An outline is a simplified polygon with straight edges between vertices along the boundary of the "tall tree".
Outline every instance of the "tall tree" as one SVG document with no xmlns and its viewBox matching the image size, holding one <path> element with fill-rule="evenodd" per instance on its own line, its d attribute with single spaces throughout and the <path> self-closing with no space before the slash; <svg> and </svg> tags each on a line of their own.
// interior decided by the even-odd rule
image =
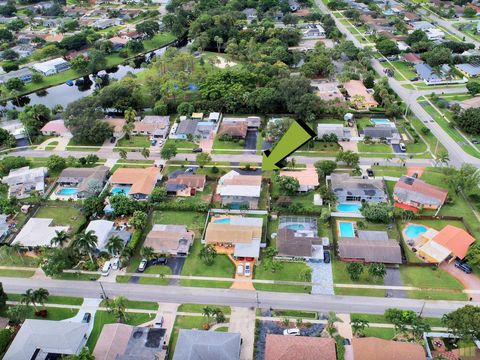
<svg viewBox="0 0 480 360">
<path fill-rule="evenodd" d="M 93 230 L 88 231 L 78 235 L 75 239 L 73 245 L 80 253 L 85 255 L 88 254 L 89 258 L 93 263 L 93 259 L 92 255 L 97 246 L 98 238 Z"/>
</svg>

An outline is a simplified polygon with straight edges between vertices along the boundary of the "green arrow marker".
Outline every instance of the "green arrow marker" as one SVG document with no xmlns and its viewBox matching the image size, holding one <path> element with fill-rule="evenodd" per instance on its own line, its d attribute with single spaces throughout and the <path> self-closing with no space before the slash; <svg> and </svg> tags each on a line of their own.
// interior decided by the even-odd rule
<svg viewBox="0 0 480 360">
<path fill-rule="evenodd" d="M 285 159 L 304 144 L 316 136 L 316 133 L 302 121 L 297 120 L 289 128 L 272 150 L 267 150 L 263 152 L 262 167 L 263 170 L 275 170 L 285 166 Z"/>
</svg>

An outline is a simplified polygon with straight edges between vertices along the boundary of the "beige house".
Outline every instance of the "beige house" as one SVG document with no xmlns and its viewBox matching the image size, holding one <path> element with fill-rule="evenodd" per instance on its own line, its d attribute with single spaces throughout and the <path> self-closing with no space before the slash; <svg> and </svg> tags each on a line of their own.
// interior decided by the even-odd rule
<svg viewBox="0 0 480 360">
<path fill-rule="evenodd" d="M 144 243 L 144 246 L 152 247 L 156 253 L 163 254 L 167 254 L 175 256 L 187 256 L 190 248 L 193 243 L 195 235 L 194 232 L 187 230 L 186 226 L 182 225 L 175 225 L 155 224 L 152 229 L 148 234 Z"/>
</svg>

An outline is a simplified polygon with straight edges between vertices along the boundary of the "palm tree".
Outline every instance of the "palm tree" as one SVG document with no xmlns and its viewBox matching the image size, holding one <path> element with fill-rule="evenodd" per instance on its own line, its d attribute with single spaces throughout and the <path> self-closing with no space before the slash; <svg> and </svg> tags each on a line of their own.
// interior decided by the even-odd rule
<svg viewBox="0 0 480 360">
<path fill-rule="evenodd" d="M 55 230 L 56 235 L 51 239 L 51 245 L 54 246 L 58 246 L 63 247 L 63 245 L 67 242 L 69 237 L 67 233 L 64 231 L 63 230 L 59 231 Z"/>
<path fill-rule="evenodd" d="M 120 157 L 124 160 L 128 159 L 127 158 L 127 151 L 124 149 L 120 149 L 119 152 Z"/>
<path fill-rule="evenodd" d="M 124 115 L 126 122 L 129 123 L 134 122 L 135 118 L 137 114 L 137 113 L 133 108 L 129 108 L 125 110 Z"/>
<path fill-rule="evenodd" d="M 112 310 L 118 322 L 122 323 L 126 322 L 127 318 L 126 311 L 126 305 L 127 299 L 123 296 L 118 296 L 113 300 L 112 305 Z"/>
<path fill-rule="evenodd" d="M 328 314 L 326 331 L 332 336 L 335 330 L 334 323 L 337 322 L 342 322 L 340 318 L 338 318 L 335 312 L 331 311 Z"/>
<path fill-rule="evenodd" d="M 365 328 L 369 327 L 369 323 L 368 321 L 364 319 L 355 318 L 350 321 L 350 323 L 354 336 L 362 335 L 364 332 Z"/>
<path fill-rule="evenodd" d="M 75 240 L 73 245 L 80 253 L 89 255 L 91 261 L 93 262 L 92 254 L 93 252 L 96 248 L 98 240 L 98 238 L 93 230 L 91 230 L 79 235 Z"/>
<path fill-rule="evenodd" d="M 20 243 L 16 243 L 11 245 L 10 246 L 10 251 L 12 252 L 16 252 L 19 257 L 21 258 L 23 264 L 24 260 L 23 255 L 21 251 L 22 251 L 22 247 Z"/>
<path fill-rule="evenodd" d="M 124 246 L 124 242 L 123 241 L 119 236 L 115 235 L 115 236 L 110 237 L 107 242 L 106 247 L 107 251 L 112 255 L 114 255 L 119 254 L 122 250 Z"/>
<path fill-rule="evenodd" d="M 36 307 L 34 290 L 32 289 L 27 289 L 25 293 L 21 295 L 20 302 L 26 306 L 27 307 L 31 306 L 32 304 L 35 309 L 35 311 L 37 311 L 37 307 Z"/>
<path fill-rule="evenodd" d="M 34 303 L 39 304 L 40 304 L 43 306 L 48 299 L 49 297 L 49 292 L 48 290 L 43 288 L 36 289 L 38 290 L 33 291 L 33 297 Z"/>
<path fill-rule="evenodd" d="M 205 317 L 206 317 L 208 324 L 210 321 L 210 317 L 212 316 L 214 309 L 208 306 L 205 306 L 202 311 L 202 315 Z"/>
<path fill-rule="evenodd" d="M 224 41 L 223 40 L 220 36 L 215 36 L 214 39 L 215 43 L 216 41 L 218 53 L 220 53 L 220 49 L 222 44 L 223 44 Z"/>
<path fill-rule="evenodd" d="M 153 258 L 154 254 L 154 250 L 153 248 L 148 246 L 144 246 L 141 250 L 140 253 L 142 257 L 147 259 L 148 260 L 152 258 Z"/>
<path fill-rule="evenodd" d="M 146 159 L 150 156 L 150 151 L 149 149 L 144 147 L 141 151 L 141 155 Z"/>
<path fill-rule="evenodd" d="M 439 164 L 443 165 L 448 166 L 448 164 L 450 160 L 448 152 L 444 151 L 443 151 L 437 155 L 436 163 Z"/>
<path fill-rule="evenodd" d="M 125 137 L 128 141 L 129 140 L 131 136 L 131 132 L 132 132 L 134 128 L 134 124 L 131 122 L 127 122 L 123 125 L 122 129 L 125 133 Z"/>
</svg>

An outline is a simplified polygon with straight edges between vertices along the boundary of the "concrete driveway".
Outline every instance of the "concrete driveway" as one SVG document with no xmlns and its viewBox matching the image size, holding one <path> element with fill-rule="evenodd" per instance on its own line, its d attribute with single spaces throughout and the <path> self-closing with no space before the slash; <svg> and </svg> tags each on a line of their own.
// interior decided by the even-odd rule
<svg viewBox="0 0 480 360">
<path fill-rule="evenodd" d="M 79 311 L 74 317 L 63 320 L 61 321 L 76 322 L 81 323 L 86 312 L 91 314 L 91 319 L 89 323 L 89 329 L 88 327 L 87 337 L 89 336 L 93 328 L 95 315 L 98 309 L 102 299 L 94 298 L 84 298 L 84 300 Z"/>
<path fill-rule="evenodd" d="M 256 316 L 255 309 L 250 308 L 236 307 L 231 307 L 231 311 L 229 327 L 228 332 L 241 333 L 242 344 L 241 349 L 240 360 L 249 360 L 253 358 L 254 343 L 255 331 L 255 320 Z"/>
<path fill-rule="evenodd" d="M 321 285 L 312 285 L 312 294 L 334 295 L 333 279 L 332 268 L 331 263 L 318 262 L 309 262 L 305 263 L 312 269 L 312 283 L 321 283 Z"/>
<path fill-rule="evenodd" d="M 454 277 L 463 284 L 466 290 L 476 290 L 480 291 L 480 279 L 474 274 L 467 274 L 454 266 L 454 262 L 450 263 L 441 263 L 440 268 L 444 270 Z M 468 294 L 469 298 L 472 298 L 473 301 L 480 301 L 480 294 Z"/>
</svg>

